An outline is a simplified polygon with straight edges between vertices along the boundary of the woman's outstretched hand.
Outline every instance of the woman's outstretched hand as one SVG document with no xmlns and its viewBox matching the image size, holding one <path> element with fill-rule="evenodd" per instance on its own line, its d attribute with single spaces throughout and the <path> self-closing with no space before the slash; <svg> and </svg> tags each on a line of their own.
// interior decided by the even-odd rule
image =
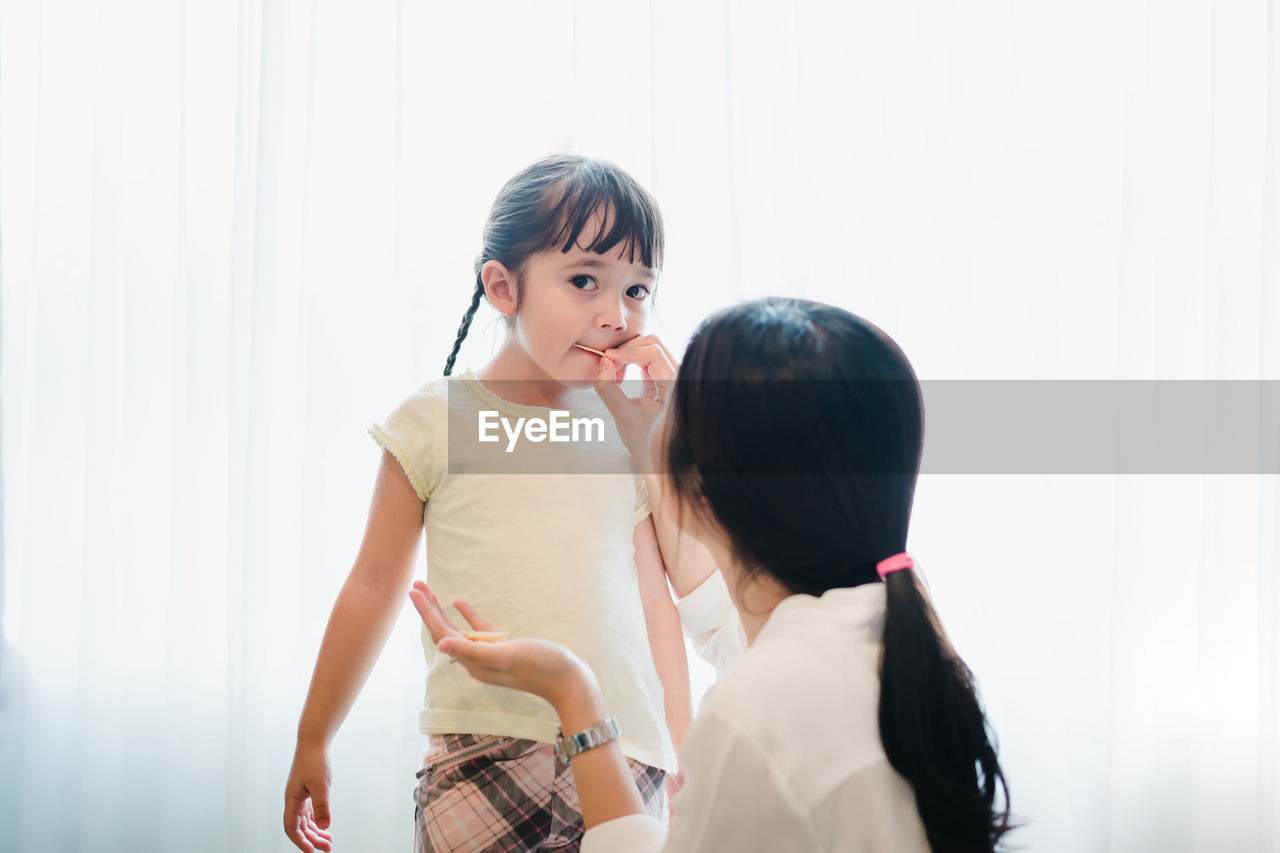
<svg viewBox="0 0 1280 853">
<path fill-rule="evenodd" d="M 562 645 L 544 640 L 529 638 L 519 638 L 493 643 L 470 640 L 455 628 L 427 584 L 419 580 L 414 582 L 409 595 L 440 651 L 463 665 L 473 677 L 483 682 L 524 691 L 544 699 L 558 709 L 595 684 L 595 678 L 587 664 Z M 493 631 L 492 627 L 466 601 L 459 599 L 453 604 L 476 631 Z"/>
<path fill-rule="evenodd" d="M 645 335 L 627 342 L 618 348 L 606 350 L 600 362 L 594 387 L 614 418 L 621 438 L 642 474 L 652 470 L 649 449 L 649 434 L 662 409 L 664 400 L 675 380 L 679 367 L 673 355 L 656 336 Z M 644 386 L 640 397 L 627 397 L 620 387 L 622 373 L 628 363 L 640 364 Z"/>
</svg>

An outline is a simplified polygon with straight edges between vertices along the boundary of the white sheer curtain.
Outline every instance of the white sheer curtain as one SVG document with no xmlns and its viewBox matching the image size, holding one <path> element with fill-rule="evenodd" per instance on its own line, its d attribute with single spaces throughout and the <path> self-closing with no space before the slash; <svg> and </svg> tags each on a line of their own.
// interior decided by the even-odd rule
<svg viewBox="0 0 1280 853">
<path fill-rule="evenodd" d="M 359 542 L 378 453 L 362 430 L 442 366 L 471 287 L 470 264 L 487 207 L 504 179 L 540 154 L 568 149 L 617 160 L 657 194 L 667 219 L 669 254 L 657 301 L 663 335 L 679 349 L 708 311 L 742 299 L 778 292 L 835 302 L 875 321 L 900 340 L 923 378 L 1280 378 L 1280 16 L 1275 3 L 653 3 L 101 2 L 6 0 L 0 6 L 0 258 L 3 354 L 3 658 L 0 667 L 0 848 L 17 851 L 290 850 L 279 824 L 295 724 L 327 614 Z M 923 563 L 949 630 L 979 676 L 1024 828 L 1013 838 L 1033 850 L 1279 850 L 1280 488 L 1273 477 L 925 477 L 910 545 Z M 422 673 L 416 623 L 408 609 L 334 746 L 334 833 L 343 850 L 407 849 Z M 487 312 L 461 358 L 478 366 L 500 337 Z"/>
</svg>

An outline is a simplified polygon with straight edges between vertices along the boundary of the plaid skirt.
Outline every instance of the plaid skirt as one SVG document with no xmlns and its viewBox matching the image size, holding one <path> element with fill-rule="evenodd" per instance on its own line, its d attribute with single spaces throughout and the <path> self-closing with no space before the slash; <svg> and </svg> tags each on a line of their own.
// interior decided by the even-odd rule
<svg viewBox="0 0 1280 853">
<path fill-rule="evenodd" d="M 577 792 L 569 765 L 559 760 L 552 744 L 508 737 L 464 734 L 433 736 L 415 787 L 415 853 L 451 853 L 455 851 L 578 851 L 584 829 Z M 661 821 L 666 817 L 665 771 L 627 758 L 647 812 Z"/>
</svg>

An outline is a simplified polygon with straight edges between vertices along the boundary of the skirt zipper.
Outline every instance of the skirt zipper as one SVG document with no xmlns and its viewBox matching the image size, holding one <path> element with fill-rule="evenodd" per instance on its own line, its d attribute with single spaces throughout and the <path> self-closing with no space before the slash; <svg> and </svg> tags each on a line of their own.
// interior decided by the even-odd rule
<svg viewBox="0 0 1280 853">
<path fill-rule="evenodd" d="M 415 774 L 416 778 L 420 778 L 436 769 L 460 763 L 472 756 L 493 748 L 494 746 L 507 744 L 509 737 L 501 736 L 495 741 L 483 741 L 458 752 L 444 756 L 439 760 L 427 764 Z"/>
</svg>

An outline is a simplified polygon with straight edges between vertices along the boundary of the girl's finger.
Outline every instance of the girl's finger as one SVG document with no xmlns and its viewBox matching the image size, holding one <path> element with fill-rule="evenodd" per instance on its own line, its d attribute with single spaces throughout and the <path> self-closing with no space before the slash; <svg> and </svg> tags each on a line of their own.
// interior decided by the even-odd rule
<svg viewBox="0 0 1280 853">
<path fill-rule="evenodd" d="M 310 833 L 326 841 L 331 841 L 331 835 L 324 829 L 320 828 L 313 815 L 309 811 L 304 820 L 304 828 Z"/>
<path fill-rule="evenodd" d="M 476 630 L 489 632 L 495 630 L 486 620 L 481 617 L 469 603 L 462 599 L 458 599 L 454 601 L 454 606 L 469 624 Z"/>
<path fill-rule="evenodd" d="M 328 853 L 331 849 L 331 840 L 328 836 L 321 835 L 319 829 L 312 824 L 303 826 L 303 833 L 310 843 L 318 850 Z"/>
<path fill-rule="evenodd" d="M 304 829 L 308 819 L 304 811 L 306 803 L 301 803 L 295 798 L 290 798 L 291 805 L 287 812 L 285 822 L 285 829 L 287 837 L 301 850 L 305 853 L 314 853 L 314 848 L 305 835 Z"/>
<path fill-rule="evenodd" d="M 305 853 L 312 853 L 313 849 L 311 845 L 305 838 L 302 831 L 300 818 L 295 818 L 286 823 L 286 835 L 293 844 Z"/>
</svg>

